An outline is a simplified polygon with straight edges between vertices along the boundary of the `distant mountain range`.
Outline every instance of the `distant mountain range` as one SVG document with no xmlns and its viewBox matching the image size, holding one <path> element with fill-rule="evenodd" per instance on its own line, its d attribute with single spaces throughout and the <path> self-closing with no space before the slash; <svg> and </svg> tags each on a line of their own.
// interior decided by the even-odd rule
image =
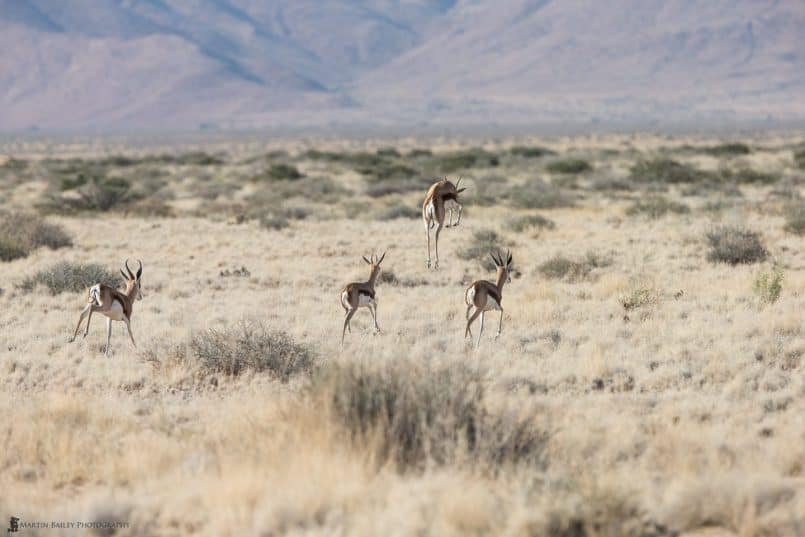
<svg viewBox="0 0 805 537">
<path fill-rule="evenodd" d="M 478 124 L 521 124 L 545 122 L 611 122 L 773 120 L 805 119 L 805 3 L 801 0 L 291 0 L 0 0 L 0 131 L 39 129 L 145 129 L 255 128 L 276 126 Z"/>
</svg>

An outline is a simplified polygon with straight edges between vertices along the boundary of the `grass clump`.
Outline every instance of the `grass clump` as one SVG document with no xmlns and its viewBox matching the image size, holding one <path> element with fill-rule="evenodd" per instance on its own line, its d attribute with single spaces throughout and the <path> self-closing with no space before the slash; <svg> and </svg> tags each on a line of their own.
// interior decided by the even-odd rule
<svg viewBox="0 0 805 537">
<path fill-rule="evenodd" d="M 672 159 L 663 157 L 659 157 L 654 159 L 638 161 L 630 170 L 630 179 L 637 182 L 652 182 L 668 184 L 691 183 L 712 180 L 712 174 L 698 169 L 692 166 L 678 162 Z"/>
<path fill-rule="evenodd" d="M 609 266 L 612 263 L 610 259 L 590 251 L 586 253 L 584 258 L 576 260 L 571 259 L 560 254 L 544 262 L 538 266 L 539 273 L 548 278 L 553 279 L 564 279 L 571 282 L 579 281 L 589 276 L 595 269 Z"/>
<path fill-rule="evenodd" d="M 413 207 L 400 203 L 389 205 L 376 212 L 375 217 L 378 220 L 385 221 L 397 219 L 415 219 L 421 216 L 420 211 Z"/>
<path fill-rule="evenodd" d="M 767 258 L 768 252 L 764 246 L 758 233 L 736 226 L 726 226 L 710 230 L 706 236 L 709 247 L 707 257 L 708 261 L 727 263 L 731 265 L 748 264 L 762 261 Z"/>
<path fill-rule="evenodd" d="M 507 243 L 496 231 L 489 229 L 484 229 L 474 232 L 471 242 L 464 248 L 459 250 L 457 254 L 459 258 L 468 261 L 478 261 L 485 270 L 495 270 L 495 266 L 490 257 L 490 252 L 496 251 L 506 247 Z"/>
<path fill-rule="evenodd" d="M 493 412 L 486 409 L 483 372 L 462 364 L 433 364 L 403 359 L 379 363 L 365 362 L 333 363 L 314 378 L 311 388 L 312 395 L 353 442 L 362 446 L 371 446 L 378 465 L 392 461 L 400 471 L 424 469 L 429 466 L 465 463 L 474 467 L 480 464 L 492 471 L 499 471 L 504 467 L 520 463 L 533 464 L 541 462 L 547 437 L 532 421 L 505 410 Z"/>
<path fill-rule="evenodd" d="M 762 271 L 757 274 L 753 282 L 753 290 L 761 304 L 772 304 L 778 300 L 781 294 L 783 278 L 783 272 L 782 267 L 777 263 L 774 264 L 770 271 Z"/>
<path fill-rule="evenodd" d="M 242 321 L 236 325 L 219 329 L 209 329 L 195 333 L 190 339 L 187 350 L 191 359 L 196 360 L 204 373 L 219 373 L 235 377 L 247 371 L 266 373 L 275 378 L 285 381 L 297 374 L 312 372 L 315 360 L 314 352 L 307 346 L 297 343 L 291 336 L 282 331 L 270 330 L 263 324 L 255 321 Z"/>
<path fill-rule="evenodd" d="M 509 218 L 504 222 L 504 226 L 509 230 L 520 233 L 529 230 L 553 229 L 556 227 L 553 221 L 537 214 Z"/>
<path fill-rule="evenodd" d="M 576 158 L 567 158 L 565 159 L 556 160 L 547 164 L 546 170 L 552 173 L 565 174 L 578 174 L 592 170 L 592 166 L 587 160 Z"/>
<path fill-rule="evenodd" d="M 690 212 L 689 207 L 685 204 L 673 201 L 661 196 L 652 196 L 647 198 L 637 200 L 630 206 L 626 210 L 626 214 L 631 216 L 640 215 L 644 215 L 653 219 L 657 219 L 669 213 L 680 214 L 685 214 Z"/>
<path fill-rule="evenodd" d="M 785 231 L 801 236 L 805 234 L 805 205 L 802 204 L 798 204 L 787 208 L 785 215 L 786 222 L 784 226 Z"/>
<path fill-rule="evenodd" d="M 38 286 L 44 286 L 53 295 L 65 292 L 80 292 L 95 284 L 102 283 L 117 288 L 123 283 L 118 274 L 99 264 L 61 261 L 26 278 L 17 287 L 27 292 L 31 292 Z"/>
<path fill-rule="evenodd" d="M 56 249 L 73 246 L 72 240 L 70 236 L 61 226 L 47 222 L 37 215 L 18 212 L 11 212 L 7 213 L 0 213 L 0 261 L 9 261 L 20 258 L 26 257 L 35 249 L 41 247 L 47 247 L 51 249 Z"/>
<path fill-rule="evenodd" d="M 658 301 L 658 295 L 655 289 L 649 286 L 641 285 L 635 285 L 617 297 L 619 302 L 626 312 L 652 305 Z"/>
</svg>

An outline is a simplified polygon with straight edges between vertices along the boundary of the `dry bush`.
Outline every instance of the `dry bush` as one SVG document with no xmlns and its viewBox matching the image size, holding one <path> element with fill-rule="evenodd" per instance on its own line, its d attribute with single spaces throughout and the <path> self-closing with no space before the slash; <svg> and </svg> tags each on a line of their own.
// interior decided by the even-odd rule
<svg viewBox="0 0 805 537">
<path fill-rule="evenodd" d="M 376 462 L 381 465 L 387 461 L 394 461 L 400 471 L 422 469 L 427 466 L 455 464 L 465 461 L 474 469 L 480 464 L 492 471 L 499 471 L 507 466 L 522 463 L 535 465 L 542 461 L 547 436 L 530 416 L 523 417 L 508 411 L 491 412 L 486 408 L 483 372 L 460 363 L 448 364 L 423 363 L 397 359 L 379 362 L 332 362 L 316 376 L 310 388 L 314 401 L 320 401 L 331 414 L 331 419 L 344 428 L 351 439 L 362 446 L 368 444 L 376 450 Z"/>
<path fill-rule="evenodd" d="M 0 213 L 0 261 L 8 261 L 27 256 L 35 249 L 41 247 L 47 247 L 51 249 L 57 249 L 72 246 L 72 240 L 70 236 L 61 226 L 48 223 L 37 215 L 17 212 Z"/>
<path fill-rule="evenodd" d="M 556 160 L 546 164 L 546 170 L 552 173 L 567 174 L 578 174 L 592 170 L 592 165 L 586 160 L 578 158 L 567 158 L 565 159 Z"/>
<path fill-rule="evenodd" d="M 538 179 L 536 180 L 531 180 L 524 184 L 512 187 L 505 195 L 509 199 L 512 206 L 525 209 L 546 209 L 572 206 L 573 202 L 572 199 L 560 189 L 553 185 Z"/>
<path fill-rule="evenodd" d="M 537 214 L 509 218 L 504 222 L 504 226 L 509 230 L 520 233 L 530 229 L 534 230 L 549 229 L 553 229 L 556 227 L 553 221 Z"/>
<path fill-rule="evenodd" d="M 644 215 L 650 218 L 657 219 L 669 213 L 680 214 L 685 214 L 690 212 L 689 207 L 685 204 L 673 201 L 661 196 L 651 196 L 644 199 L 639 199 L 626 209 L 626 214 L 631 216 L 640 215 Z"/>
<path fill-rule="evenodd" d="M 187 346 L 188 357 L 199 364 L 201 371 L 206 374 L 217 373 L 236 376 L 248 371 L 268 374 L 283 381 L 287 381 L 291 377 L 298 374 L 311 372 L 315 362 L 315 353 L 309 346 L 298 343 L 289 335 L 283 331 L 270 330 L 260 322 L 252 321 L 243 321 L 238 324 L 220 329 L 210 329 L 194 333 Z"/>
<path fill-rule="evenodd" d="M 710 249 L 707 254 L 707 259 L 712 262 L 721 262 L 733 265 L 742 264 L 748 264 L 762 261 L 766 259 L 768 252 L 764 246 L 758 233 L 736 226 L 724 226 L 710 231 L 705 235 Z"/>
<path fill-rule="evenodd" d="M 595 269 L 609 266 L 612 262 L 610 258 L 602 256 L 591 251 L 588 251 L 583 259 L 575 260 L 566 257 L 560 254 L 544 262 L 538 266 L 539 273 L 548 278 L 555 279 L 565 279 L 572 282 L 579 281 L 589 276 Z"/>
<path fill-rule="evenodd" d="M 91 286 L 96 284 L 101 283 L 117 288 L 123 283 L 118 274 L 101 265 L 93 263 L 80 263 L 61 261 L 48 268 L 40 270 L 35 274 L 24 279 L 18 286 L 22 290 L 29 292 L 33 291 L 37 286 L 41 285 L 47 288 L 51 294 L 59 294 L 65 292 L 77 292 L 84 291 Z"/>
</svg>

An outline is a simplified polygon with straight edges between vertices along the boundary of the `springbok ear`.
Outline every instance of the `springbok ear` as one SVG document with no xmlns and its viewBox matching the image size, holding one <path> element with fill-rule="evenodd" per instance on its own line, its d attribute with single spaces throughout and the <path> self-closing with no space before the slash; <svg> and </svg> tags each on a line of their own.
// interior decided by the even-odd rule
<svg viewBox="0 0 805 537">
<path fill-rule="evenodd" d="M 385 251 L 380 258 L 378 260 L 376 264 L 379 265 L 380 265 L 385 257 L 386 253 Z"/>
<path fill-rule="evenodd" d="M 511 265 L 513 260 L 511 252 L 510 251 L 508 252 L 507 265 Z"/>
<path fill-rule="evenodd" d="M 496 266 L 500 266 L 501 264 L 500 260 L 497 258 L 493 252 L 490 252 L 490 257 L 492 258 L 495 265 Z"/>
<path fill-rule="evenodd" d="M 138 259 L 139 268 L 136 274 L 136 278 L 139 280 L 142 274 L 143 268 L 143 266 L 142 261 Z"/>
<path fill-rule="evenodd" d="M 465 186 L 464 188 L 462 188 L 457 190 L 457 194 L 459 194 L 467 189 L 466 188 Z"/>
<path fill-rule="evenodd" d="M 370 260 L 365 257 L 367 256 L 362 256 L 362 259 L 368 264 L 372 264 Z"/>
</svg>

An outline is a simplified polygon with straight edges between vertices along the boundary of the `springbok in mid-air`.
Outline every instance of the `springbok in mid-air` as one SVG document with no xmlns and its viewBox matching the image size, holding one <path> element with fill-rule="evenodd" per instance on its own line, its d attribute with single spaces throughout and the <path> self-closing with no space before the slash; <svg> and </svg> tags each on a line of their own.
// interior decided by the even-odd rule
<svg viewBox="0 0 805 537">
<path fill-rule="evenodd" d="M 107 316 L 107 340 L 104 354 L 108 356 L 109 346 L 113 320 L 125 322 L 132 344 L 136 347 L 130 326 L 130 323 L 134 301 L 142 299 L 141 284 L 141 278 L 143 267 L 142 262 L 138 260 L 139 268 L 135 275 L 129 268 L 127 258 L 125 265 L 127 273 L 120 269 L 126 286 L 123 292 L 101 283 L 91 286 L 88 291 L 88 301 L 85 307 L 81 312 L 75 331 L 69 342 L 74 341 L 84 318 L 88 317 L 83 337 L 87 336 L 89 330 L 92 313 L 97 312 Z"/>
<path fill-rule="evenodd" d="M 465 301 L 467 305 L 466 317 L 467 321 L 465 336 L 472 338 L 471 325 L 480 314 L 480 327 L 477 346 L 479 346 L 484 326 L 484 316 L 486 311 L 495 310 L 500 310 L 500 318 L 498 331 L 496 337 L 500 336 L 502 329 L 502 321 L 504 312 L 502 306 L 502 291 L 504 284 L 511 281 L 510 273 L 512 264 L 512 256 L 509 250 L 505 259 L 499 254 L 490 254 L 496 266 L 496 282 L 481 280 L 474 281 L 465 291 Z"/>
<path fill-rule="evenodd" d="M 428 255 L 427 266 L 431 267 L 430 231 L 436 224 L 435 239 L 435 260 L 434 269 L 439 267 L 438 243 L 440 232 L 444 224 L 446 210 L 450 210 L 450 218 L 446 227 L 458 226 L 461 219 L 462 206 L 458 200 L 458 196 L 465 188 L 458 189 L 461 178 L 455 184 L 445 178 L 431 185 L 423 203 L 422 214 L 427 236 Z M 458 211 L 457 222 L 453 224 L 453 212 Z"/>
<path fill-rule="evenodd" d="M 341 295 L 341 304 L 345 311 L 345 318 L 342 333 L 342 338 L 341 342 L 343 345 L 345 334 L 348 328 L 351 334 L 350 320 L 360 307 L 367 307 L 370 311 L 373 317 L 375 329 L 378 333 L 380 329 L 377 322 L 377 304 L 375 291 L 374 287 L 380 271 L 380 265 L 385 257 L 385 252 L 378 259 L 373 253 L 370 259 L 362 256 L 363 260 L 370 265 L 370 275 L 368 281 L 364 282 L 355 282 L 347 284 L 343 289 Z"/>
</svg>

